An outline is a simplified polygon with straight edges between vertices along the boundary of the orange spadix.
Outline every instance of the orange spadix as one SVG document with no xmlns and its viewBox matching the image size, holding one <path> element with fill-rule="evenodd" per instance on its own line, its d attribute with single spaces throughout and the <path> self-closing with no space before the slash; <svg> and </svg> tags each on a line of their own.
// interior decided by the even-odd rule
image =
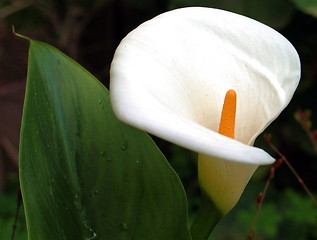
<svg viewBox="0 0 317 240">
<path fill-rule="evenodd" d="M 231 138 L 234 139 L 235 122 L 236 112 L 236 93 L 234 90 L 230 89 L 231 90 L 228 90 L 225 97 L 223 106 L 221 116 L 218 133 Z"/>
</svg>

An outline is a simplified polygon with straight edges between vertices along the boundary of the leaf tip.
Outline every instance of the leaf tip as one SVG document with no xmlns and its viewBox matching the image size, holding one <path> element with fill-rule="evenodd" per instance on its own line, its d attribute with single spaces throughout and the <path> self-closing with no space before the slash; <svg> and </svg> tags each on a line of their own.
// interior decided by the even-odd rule
<svg viewBox="0 0 317 240">
<path fill-rule="evenodd" d="M 31 41 L 31 39 L 25 36 L 20 34 L 15 31 L 15 27 L 16 26 L 12 25 L 12 33 L 16 36 L 20 38 L 22 38 L 26 40 Z"/>
</svg>

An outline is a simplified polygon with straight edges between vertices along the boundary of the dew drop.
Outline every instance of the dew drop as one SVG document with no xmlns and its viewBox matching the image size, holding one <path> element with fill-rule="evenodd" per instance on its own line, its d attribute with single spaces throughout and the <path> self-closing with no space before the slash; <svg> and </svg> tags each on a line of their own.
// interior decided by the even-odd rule
<svg viewBox="0 0 317 240">
<path fill-rule="evenodd" d="M 106 151 L 101 151 L 100 153 L 101 157 L 103 157 L 108 163 L 112 161 L 110 156 L 107 156 L 107 155 Z"/>
<path fill-rule="evenodd" d="M 127 231 L 128 229 L 128 227 L 126 223 L 124 222 L 120 224 L 120 230 L 123 231 Z"/>
<path fill-rule="evenodd" d="M 90 237 L 86 237 L 86 240 L 92 240 L 97 238 L 97 234 L 94 232 L 91 233 L 94 234 Z"/>
<path fill-rule="evenodd" d="M 75 206 L 78 210 L 82 210 L 83 208 L 83 206 L 81 198 L 76 194 L 75 197 L 74 202 Z"/>
<path fill-rule="evenodd" d="M 98 102 L 102 110 L 103 108 L 104 110 L 104 105 L 102 101 L 102 100 L 99 99 Z"/>
<path fill-rule="evenodd" d="M 128 142 L 127 141 L 121 146 L 121 150 L 124 151 L 126 150 L 128 146 Z"/>
<path fill-rule="evenodd" d="M 90 226 L 86 223 L 84 223 L 85 228 L 90 232 L 86 233 L 90 235 L 92 234 L 92 236 L 86 237 L 85 236 L 85 240 L 92 240 L 97 238 L 97 235 Z"/>
</svg>

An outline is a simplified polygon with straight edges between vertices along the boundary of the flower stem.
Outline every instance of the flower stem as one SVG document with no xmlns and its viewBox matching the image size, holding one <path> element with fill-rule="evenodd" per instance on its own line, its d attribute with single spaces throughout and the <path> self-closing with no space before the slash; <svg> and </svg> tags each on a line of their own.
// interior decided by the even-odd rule
<svg viewBox="0 0 317 240">
<path fill-rule="evenodd" d="M 289 168 L 295 176 L 296 177 L 298 181 L 304 189 L 311 199 L 315 206 L 317 206 L 317 201 L 312 193 L 306 185 L 303 180 L 284 155 L 272 144 L 271 139 L 270 137 L 266 136 L 265 139 L 269 146 L 276 152 Z"/>
<path fill-rule="evenodd" d="M 221 212 L 210 199 L 209 197 L 208 197 L 204 194 L 202 194 L 200 207 L 199 208 L 190 229 L 192 237 L 193 240 L 207 240 L 211 234 L 212 231 L 218 222 L 223 216 Z"/>
</svg>

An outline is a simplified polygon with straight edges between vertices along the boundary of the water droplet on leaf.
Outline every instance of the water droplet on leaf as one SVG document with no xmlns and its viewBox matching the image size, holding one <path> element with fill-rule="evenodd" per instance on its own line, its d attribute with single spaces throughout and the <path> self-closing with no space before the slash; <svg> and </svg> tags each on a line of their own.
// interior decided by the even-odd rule
<svg viewBox="0 0 317 240">
<path fill-rule="evenodd" d="M 82 210 L 83 208 L 82 200 L 76 193 L 74 201 L 75 206 L 78 210 Z"/>
<path fill-rule="evenodd" d="M 126 223 L 124 222 L 120 224 L 120 227 L 121 231 L 127 231 L 128 229 L 128 227 Z"/>
<path fill-rule="evenodd" d="M 89 237 L 85 237 L 85 240 L 92 240 L 97 238 L 97 235 L 93 230 L 87 223 L 85 220 L 84 225 L 87 230 L 88 230 L 87 234 L 89 234 Z"/>
<path fill-rule="evenodd" d="M 103 108 L 104 110 L 104 106 L 102 100 L 99 99 L 98 102 L 102 110 Z"/>
<path fill-rule="evenodd" d="M 124 151 L 126 150 L 128 146 L 128 142 L 127 141 L 121 146 L 121 150 Z"/>
</svg>

